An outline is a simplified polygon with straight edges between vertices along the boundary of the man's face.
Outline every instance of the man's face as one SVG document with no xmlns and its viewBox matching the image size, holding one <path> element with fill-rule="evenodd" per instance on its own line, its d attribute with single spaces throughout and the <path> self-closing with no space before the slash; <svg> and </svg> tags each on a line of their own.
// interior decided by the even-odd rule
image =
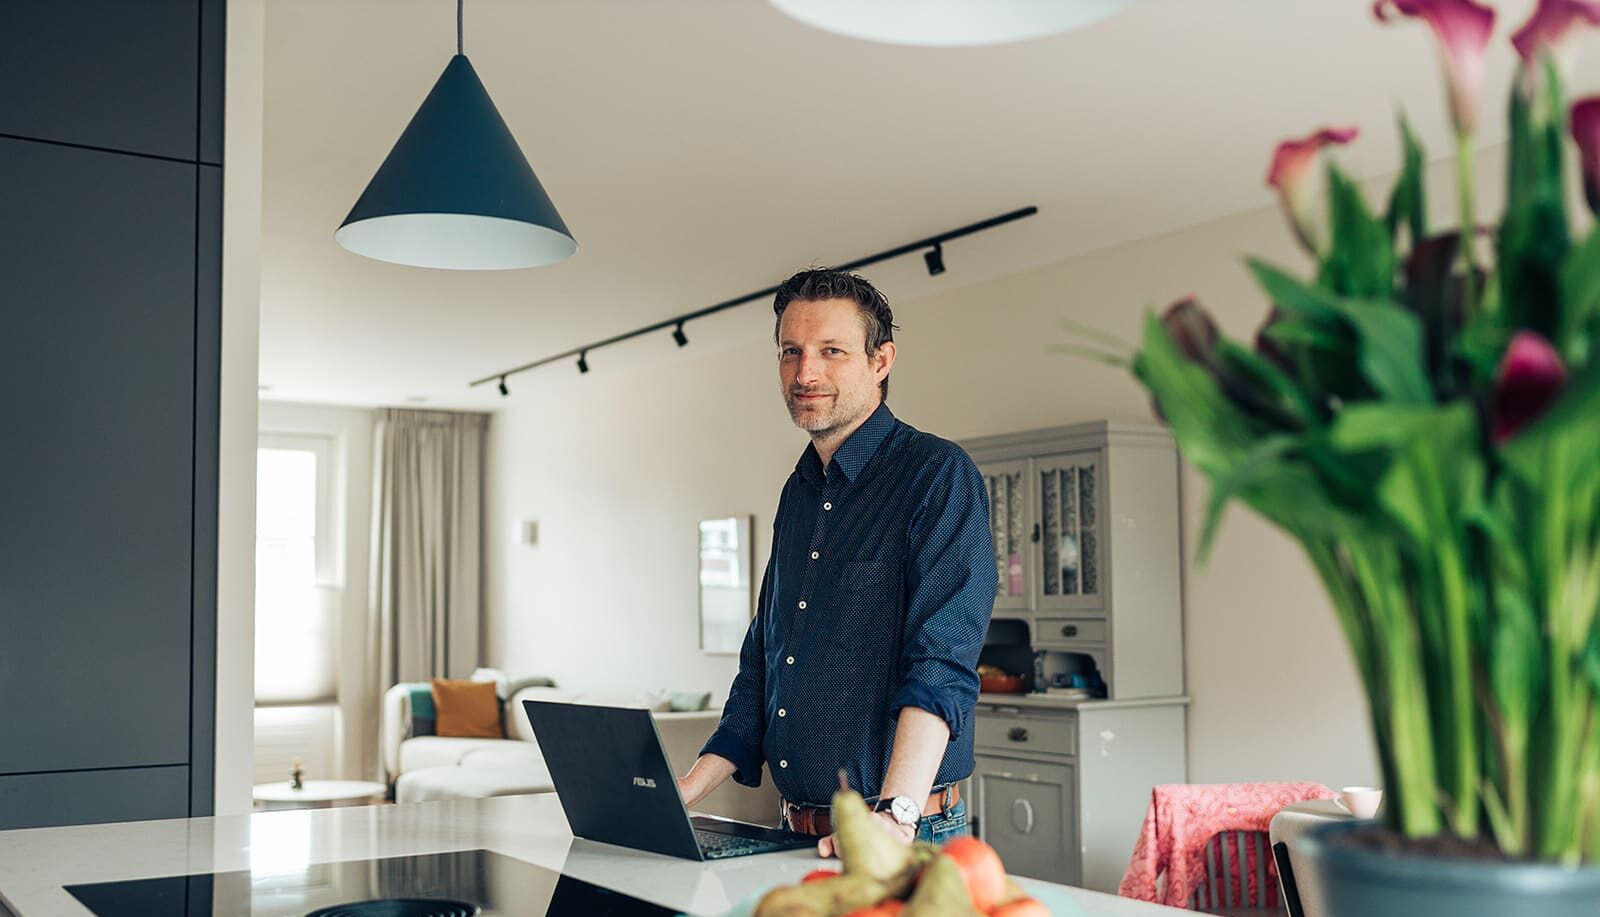
<svg viewBox="0 0 1600 917">
<path fill-rule="evenodd" d="M 879 382 L 887 376 L 894 357 L 894 344 L 886 341 L 871 358 L 865 352 L 865 325 L 857 305 L 851 300 L 834 299 L 819 301 L 794 301 L 783 311 L 779 333 L 779 383 L 794 424 L 816 437 L 826 437 L 833 432 L 848 429 L 869 415 L 880 403 Z"/>
</svg>

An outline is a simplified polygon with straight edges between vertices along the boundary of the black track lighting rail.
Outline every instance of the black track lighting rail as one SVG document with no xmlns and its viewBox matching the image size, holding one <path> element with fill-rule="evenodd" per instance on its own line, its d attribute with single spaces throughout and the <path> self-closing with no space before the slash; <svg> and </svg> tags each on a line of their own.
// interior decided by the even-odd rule
<svg viewBox="0 0 1600 917">
<path fill-rule="evenodd" d="M 469 385 L 473 387 L 495 382 L 502 395 L 509 394 L 505 382 L 508 377 L 547 365 L 577 357 L 579 371 L 586 374 L 589 370 L 587 356 L 590 352 L 634 338 L 673 328 L 673 338 L 680 348 L 688 343 L 682 327 L 685 323 L 757 300 L 773 296 L 779 287 L 770 287 L 650 324 L 612 337 L 578 346 L 562 352 L 473 380 Z M 942 273 L 944 269 L 942 243 L 990 229 L 1000 225 L 1035 215 L 1038 207 L 1029 206 L 834 266 L 838 270 L 854 270 L 927 248 L 927 262 L 930 273 Z"/>
</svg>

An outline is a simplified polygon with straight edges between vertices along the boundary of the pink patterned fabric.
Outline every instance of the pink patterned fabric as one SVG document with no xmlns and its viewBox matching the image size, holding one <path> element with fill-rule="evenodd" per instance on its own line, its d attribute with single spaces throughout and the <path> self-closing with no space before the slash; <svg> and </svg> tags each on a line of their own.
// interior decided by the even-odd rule
<svg viewBox="0 0 1600 917">
<path fill-rule="evenodd" d="M 1287 805 L 1308 800 L 1332 798 L 1336 793 L 1316 783 L 1248 783 L 1203 785 L 1163 785 L 1155 787 L 1135 848 L 1117 893 L 1122 896 L 1186 909 L 1195 890 L 1207 881 L 1204 856 L 1207 843 L 1219 833 L 1230 831 L 1267 831 L 1272 817 Z M 1252 900 L 1256 900 L 1254 863 L 1246 864 Z M 1271 882 L 1276 883 L 1276 866 L 1269 859 L 1266 872 Z"/>
</svg>

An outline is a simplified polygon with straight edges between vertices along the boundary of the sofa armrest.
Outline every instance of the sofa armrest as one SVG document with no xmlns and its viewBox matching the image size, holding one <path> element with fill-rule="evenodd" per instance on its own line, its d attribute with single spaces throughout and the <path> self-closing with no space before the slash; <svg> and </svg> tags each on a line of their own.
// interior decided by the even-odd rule
<svg viewBox="0 0 1600 917">
<path fill-rule="evenodd" d="M 380 740 L 383 765 L 387 781 L 391 782 L 399 776 L 399 753 L 400 745 L 410 732 L 410 708 L 408 687 L 402 684 L 393 686 L 385 692 L 382 703 L 380 727 Z"/>
</svg>

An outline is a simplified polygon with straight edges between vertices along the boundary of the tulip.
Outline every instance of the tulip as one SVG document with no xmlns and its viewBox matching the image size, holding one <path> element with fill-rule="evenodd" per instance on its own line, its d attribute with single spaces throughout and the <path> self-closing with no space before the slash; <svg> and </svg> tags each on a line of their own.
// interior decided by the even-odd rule
<svg viewBox="0 0 1600 917">
<path fill-rule="evenodd" d="M 1314 195 L 1311 179 L 1311 172 L 1321 150 L 1328 145 L 1349 143 L 1358 136 L 1358 128 L 1351 127 L 1340 129 L 1324 128 L 1304 138 L 1280 143 L 1273 155 L 1266 181 L 1268 185 L 1277 190 L 1287 218 L 1303 246 L 1314 255 L 1319 252 L 1312 203 Z"/>
<path fill-rule="evenodd" d="M 1162 314 L 1161 323 L 1180 352 L 1190 360 L 1209 366 L 1214 364 L 1218 332 L 1214 322 L 1192 295 L 1170 305 Z"/>
<path fill-rule="evenodd" d="M 1424 18 L 1434 31 L 1443 53 L 1453 123 L 1458 134 L 1471 135 L 1475 129 L 1484 72 L 1485 51 L 1495 20 L 1495 10 L 1469 0 L 1376 0 L 1373 9 L 1380 21 L 1389 22 L 1391 11 L 1406 16 Z"/>
<path fill-rule="evenodd" d="M 1514 336 L 1503 357 L 1498 370 L 1492 408 L 1492 440 L 1497 443 L 1504 442 L 1543 414 L 1556 399 L 1566 383 L 1566 369 L 1551 343 L 1535 332 L 1519 331 Z"/>
<path fill-rule="evenodd" d="M 1581 19 L 1590 25 L 1600 25 L 1600 0 L 1539 0 L 1537 7 L 1526 23 L 1510 38 L 1513 45 L 1527 66 L 1536 66 L 1541 54 L 1547 51 L 1554 53 L 1559 50 L 1572 26 Z"/>
<path fill-rule="evenodd" d="M 1570 131 L 1579 151 L 1585 196 L 1591 211 L 1600 214 L 1600 96 L 1581 99 L 1572 106 L 1569 117 Z"/>
<path fill-rule="evenodd" d="M 1291 353 L 1271 335 L 1274 326 L 1285 320 L 1286 313 L 1279 306 L 1273 306 L 1267 317 L 1259 327 L 1254 338 L 1255 351 L 1261 357 L 1284 373 L 1292 375 L 1296 372 L 1295 362 Z"/>
</svg>

